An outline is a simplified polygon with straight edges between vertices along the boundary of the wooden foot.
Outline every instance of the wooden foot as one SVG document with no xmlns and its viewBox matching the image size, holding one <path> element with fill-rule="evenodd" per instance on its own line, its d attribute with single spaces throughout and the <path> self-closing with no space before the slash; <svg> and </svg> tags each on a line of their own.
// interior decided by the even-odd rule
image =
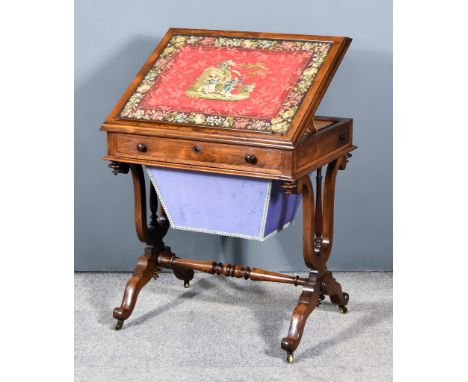
<svg viewBox="0 0 468 382">
<path fill-rule="evenodd" d="M 113 312 L 113 317 L 119 320 L 116 326 L 117 330 L 121 328 L 123 324 L 123 321 L 129 318 L 133 311 L 140 291 L 150 280 L 158 275 L 161 269 L 157 265 L 157 254 L 153 248 L 149 247 L 145 249 L 145 254 L 139 258 L 137 266 L 133 272 L 133 276 L 128 281 L 125 290 L 122 302 L 120 307 L 116 307 Z"/>
<path fill-rule="evenodd" d="M 329 295 L 330 301 L 334 304 L 339 306 L 339 309 L 343 314 L 347 312 L 346 306 L 349 301 L 349 297 L 348 293 L 343 292 L 341 286 L 335 279 L 330 271 L 327 271 L 324 276 L 322 280 L 320 288 L 323 294 Z"/>
<path fill-rule="evenodd" d="M 320 284 L 317 279 L 317 272 L 311 270 L 309 277 L 309 281 L 308 285 L 304 286 L 303 292 L 301 294 L 297 305 L 293 312 L 288 333 L 288 335 L 282 339 L 281 344 L 282 349 L 288 352 L 288 363 L 290 354 L 292 359 L 292 354 L 297 348 L 300 342 L 307 319 L 318 304 L 320 292 Z"/>
</svg>

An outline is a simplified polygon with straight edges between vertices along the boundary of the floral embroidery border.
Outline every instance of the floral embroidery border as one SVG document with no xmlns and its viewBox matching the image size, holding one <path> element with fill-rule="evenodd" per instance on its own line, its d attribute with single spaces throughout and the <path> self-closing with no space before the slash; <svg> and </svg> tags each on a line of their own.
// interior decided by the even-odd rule
<svg viewBox="0 0 468 382">
<path fill-rule="evenodd" d="M 213 37 L 188 35 L 174 35 L 168 43 L 152 67 L 145 76 L 120 113 L 121 118 L 197 125 L 208 127 L 232 128 L 279 133 L 286 133 L 304 97 L 312 84 L 332 45 L 332 42 L 324 41 L 302 41 L 242 38 Z M 282 105 L 276 117 L 270 121 L 262 119 L 230 116 L 225 116 L 192 112 L 168 111 L 154 109 L 146 110 L 139 107 L 144 97 L 157 82 L 160 75 L 176 57 L 179 48 L 186 44 L 216 47 L 235 47 L 251 49 L 258 49 L 288 51 L 305 51 L 313 53 L 311 59 Z"/>
</svg>

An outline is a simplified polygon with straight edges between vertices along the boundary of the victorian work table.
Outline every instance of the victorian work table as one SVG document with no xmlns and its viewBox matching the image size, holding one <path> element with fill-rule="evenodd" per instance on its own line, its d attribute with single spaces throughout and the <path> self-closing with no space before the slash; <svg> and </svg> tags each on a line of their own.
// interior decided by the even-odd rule
<svg viewBox="0 0 468 382">
<path fill-rule="evenodd" d="M 108 151 L 104 159 L 109 161 L 114 174 L 131 172 L 133 180 L 136 231 L 139 239 L 147 246 L 126 286 L 122 303 L 112 314 L 117 320 L 116 329 L 120 329 L 134 309 L 140 290 L 164 268 L 168 268 L 188 287 L 195 270 L 212 274 L 261 281 L 286 283 L 301 287 L 302 291 L 292 316 L 288 334 L 281 340 L 281 346 L 287 353 L 288 362 L 293 362 L 293 353 L 299 345 L 307 318 L 327 295 L 342 313 L 346 313 L 349 297 L 325 266 L 332 250 L 334 195 L 337 172 L 344 169 L 352 149 L 352 119 L 315 116 L 315 112 L 351 41 L 349 38 L 283 34 L 184 29 L 170 29 L 144 65 L 102 126 L 107 133 Z M 307 277 L 292 276 L 244 266 L 178 258 L 163 241 L 169 227 L 263 241 L 292 222 L 301 199 L 303 204 L 303 257 L 309 272 Z M 148 177 L 150 218 L 148 222 L 145 171 Z M 314 171 L 315 188 L 309 176 Z"/>
</svg>

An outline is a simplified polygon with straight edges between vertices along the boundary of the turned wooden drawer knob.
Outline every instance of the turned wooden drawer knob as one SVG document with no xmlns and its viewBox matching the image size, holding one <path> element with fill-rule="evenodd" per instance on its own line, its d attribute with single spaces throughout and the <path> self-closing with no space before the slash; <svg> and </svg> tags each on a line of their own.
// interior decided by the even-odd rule
<svg viewBox="0 0 468 382">
<path fill-rule="evenodd" d="M 201 150 L 199 146 L 196 145 L 192 147 L 192 150 L 197 153 L 199 153 Z"/>
<path fill-rule="evenodd" d="M 138 143 L 136 147 L 137 147 L 137 150 L 141 152 L 145 152 L 147 151 L 147 147 L 146 145 L 142 143 Z"/>
<path fill-rule="evenodd" d="M 245 161 L 250 164 L 255 164 L 257 163 L 257 159 L 255 155 L 251 154 L 249 154 L 245 156 Z"/>
</svg>

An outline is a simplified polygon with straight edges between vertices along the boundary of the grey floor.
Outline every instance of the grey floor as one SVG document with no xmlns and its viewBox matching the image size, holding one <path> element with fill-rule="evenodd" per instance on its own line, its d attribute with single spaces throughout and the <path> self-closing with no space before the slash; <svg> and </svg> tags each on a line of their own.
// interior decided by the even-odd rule
<svg viewBox="0 0 468 382">
<path fill-rule="evenodd" d="M 197 273 L 189 289 L 184 289 L 182 283 L 169 273 L 162 274 L 158 280 L 150 282 L 140 294 L 136 309 L 121 331 L 113 331 L 112 308 L 119 304 L 129 274 L 115 273 L 80 273 L 75 275 L 75 381 L 99 381 L 287 381 L 295 378 L 316 381 L 392 381 L 392 273 L 338 273 L 334 275 L 350 295 L 349 312 L 345 315 L 340 314 L 337 308 L 329 303 L 324 303 L 310 315 L 300 346 L 295 353 L 295 363 L 289 366 L 285 361 L 285 354 L 280 347 L 281 338 L 287 333 L 290 316 L 300 293 L 300 288 L 288 285 L 253 282 Z"/>
</svg>

